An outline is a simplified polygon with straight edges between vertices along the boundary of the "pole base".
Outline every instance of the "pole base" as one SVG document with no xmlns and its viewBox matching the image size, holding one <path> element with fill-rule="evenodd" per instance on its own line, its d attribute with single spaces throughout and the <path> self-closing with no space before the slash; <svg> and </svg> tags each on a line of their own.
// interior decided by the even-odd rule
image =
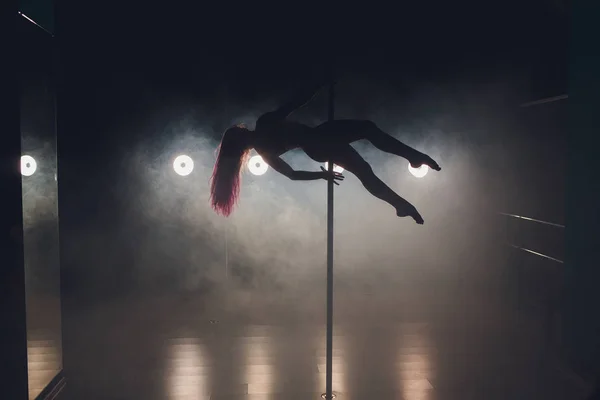
<svg viewBox="0 0 600 400">
<path fill-rule="evenodd" d="M 324 399 L 328 400 L 335 399 L 337 397 L 335 393 L 332 393 L 331 397 L 329 397 L 328 398 L 327 393 L 323 393 L 322 395 L 321 393 L 321 398 Z"/>
</svg>

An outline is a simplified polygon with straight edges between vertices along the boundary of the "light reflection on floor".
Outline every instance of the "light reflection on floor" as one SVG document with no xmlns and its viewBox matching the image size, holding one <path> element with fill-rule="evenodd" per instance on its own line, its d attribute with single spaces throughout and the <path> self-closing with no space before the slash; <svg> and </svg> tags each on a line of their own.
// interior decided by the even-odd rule
<svg viewBox="0 0 600 400">
<path fill-rule="evenodd" d="M 348 346 L 348 338 L 334 330 L 333 338 L 332 361 L 332 391 L 337 394 L 348 391 L 348 372 L 345 367 L 347 362 L 346 354 L 345 350 Z M 319 333 L 316 337 L 317 340 L 315 344 L 316 350 L 316 356 L 318 376 L 317 385 L 315 392 L 321 391 L 325 393 L 326 383 L 326 330 L 322 326 Z"/>
<path fill-rule="evenodd" d="M 272 346 L 272 338 L 273 334 L 269 326 L 261 327 L 255 327 L 251 326 L 245 328 L 245 332 L 243 337 L 239 338 L 242 350 L 241 354 L 243 366 L 243 380 L 247 385 L 247 394 L 259 394 L 266 395 L 273 392 L 274 386 L 278 380 L 274 366 L 274 358 Z"/>
<path fill-rule="evenodd" d="M 167 357 L 167 363 L 168 397 L 174 400 L 196 400 L 209 399 L 210 395 L 208 384 L 210 380 L 210 363 L 205 354 L 201 340 L 197 338 L 169 339 L 167 347 L 169 353 Z"/>
<path fill-rule="evenodd" d="M 35 399 L 55 376 L 60 372 L 62 363 L 59 347 L 53 340 L 35 340 L 29 339 L 27 353 L 28 351 L 29 393 L 29 400 Z"/>
<path fill-rule="evenodd" d="M 397 372 L 398 376 L 395 381 L 398 386 L 396 388 L 397 392 L 402 393 L 404 400 L 428 400 L 433 387 L 430 382 L 432 375 L 432 367 L 430 359 L 430 351 L 424 351 L 420 353 L 407 353 L 404 349 L 423 349 L 430 350 L 434 347 L 431 342 L 431 338 L 427 337 L 426 332 L 421 332 L 421 335 L 405 335 L 402 342 L 396 343 L 396 356 L 395 365 L 400 366 L 410 364 L 410 368 L 404 368 L 400 367 Z M 398 340 L 403 336 L 397 336 Z"/>
<path fill-rule="evenodd" d="M 68 400 L 85 398 L 91 400 L 142 398 L 146 400 L 234 400 L 317 399 L 325 389 L 325 319 L 319 304 L 322 299 L 315 298 L 315 309 L 309 304 L 279 304 L 275 301 L 261 302 L 259 293 L 238 303 L 211 308 L 205 304 L 218 304 L 219 300 L 196 298 L 184 300 L 180 297 L 150 297 L 104 305 L 92 311 L 73 312 L 68 318 L 69 340 L 65 352 Z M 497 310 L 494 319 L 486 319 L 492 305 L 462 309 L 461 315 L 449 314 L 442 302 L 426 304 L 423 298 L 416 298 L 405 315 L 398 307 L 396 293 L 390 299 L 372 298 L 359 305 L 337 292 L 340 313 L 335 321 L 333 361 L 333 387 L 340 400 L 374 398 L 406 400 L 435 400 L 512 398 L 526 392 L 535 375 L 536 327 L 515 324 L 510 315 Z M 572 399 L 558 396 L 545 400 Z M 210 319 L 219 319 L 218 323 L 210 324 Z M 342 310 L 342 304 L 353 304 Z"/>
</svg>

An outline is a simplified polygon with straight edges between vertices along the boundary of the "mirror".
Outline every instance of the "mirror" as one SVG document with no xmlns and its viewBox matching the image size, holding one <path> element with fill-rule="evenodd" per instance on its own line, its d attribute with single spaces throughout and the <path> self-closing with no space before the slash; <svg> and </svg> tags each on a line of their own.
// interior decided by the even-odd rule
<svg viewBox="0 0 600 400">
<path fill-rule="evenodd" d="M 62 370 L 62 347 L 58 213 L 57 156 L 56 142 L 55 89 L 53 83 L 53 38 L 47 32 L 23 18 L 19 18 L 20 40 L 20 109 L 22 158 L 21 162 L 23 205 L 23 235 L 26 297 L 28 358 L 29 398 L 34 400 Z"/>
</svg>

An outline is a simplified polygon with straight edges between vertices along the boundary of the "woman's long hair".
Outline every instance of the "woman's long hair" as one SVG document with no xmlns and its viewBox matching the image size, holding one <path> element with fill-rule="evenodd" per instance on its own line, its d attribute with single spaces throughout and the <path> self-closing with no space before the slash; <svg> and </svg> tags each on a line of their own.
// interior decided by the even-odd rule
<svg viewBox="0 0 600 400">
<path fill-rule="evenodd" d="M 224 134 L 220 144 L 217 150 L 217 157 L 211 178 L 210 197 L 211 207 L 219 214 L 227 217 L 231 214 L 238 200 L 240 191 L 242 168 L 247 161 L 250 153 L 250 149 L 247 145 L 247 137 L 248 130 L 242 126 L 237 126 L 228 129 Z"/>
</svg>

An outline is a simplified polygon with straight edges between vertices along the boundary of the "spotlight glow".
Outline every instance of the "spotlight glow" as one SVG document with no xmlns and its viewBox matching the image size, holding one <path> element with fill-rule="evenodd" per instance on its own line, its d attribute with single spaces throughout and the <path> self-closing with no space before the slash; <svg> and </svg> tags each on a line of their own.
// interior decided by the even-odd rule
<svg viewBox="0 0 600 400">
<path fill-rule="evenodd" d="M 333 168 L 334 172 L 339 173 L 341 173 L 345 170 L 342 167 L 335 164 L 334 164 Z M 324 165 L 324 167 L 327 171 L 328 169 L 328 162 L 325 162 Z"/>
<path fill-rule="evenodd" d="M 428 165 L 424 165 L 424 164 L 417 168 L 412 167 L 409 162 L 408 167 L 408 169 L 412 175 L 418 178 L 420 178 L 424 177 L 427 173 L 429 169 Z"/>
<path fill-rule="evenodd" d="M 268 164 L 264 161 L 260 155 L 256 155 L 252 157 L 251 157 L 248 163 L 248 167 L 250 171 L 253 175 L 259 176 L 265 174 L 268 169 Z"/>
<path fill-rule="evenodd" d="M 36 160 L 32 157 L 28 155 L 23 155 L 21 158 L 21 174 L 24 176 L 31 176 L 36 172 L 37 168 L 37 164 Z"/>
<path fill-rule="evenodd" d="M 190 174 L 193 170 L 194 166 L 194 162 L 189 156 L 185 155 L 180 155 L 175 158 L 173 165 L 174 170 L 178 175 L 182 176 L 186 176 Z"/>
</svg>

